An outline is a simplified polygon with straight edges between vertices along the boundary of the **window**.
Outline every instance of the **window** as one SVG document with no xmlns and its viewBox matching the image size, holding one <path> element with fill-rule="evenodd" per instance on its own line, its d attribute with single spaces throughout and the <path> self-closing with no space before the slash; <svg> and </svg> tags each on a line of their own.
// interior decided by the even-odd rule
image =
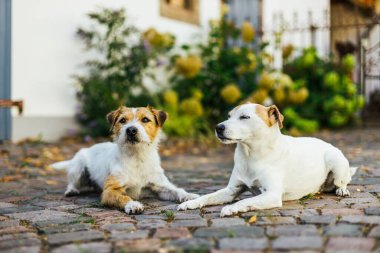
<svg viewBox="0 0 380 253">
<path fill-rule="evenodd" d="M 196 25 L 199 25 L 199 0 L 160 0 L 160 15 L 164 17 L 181 21 L 189 23 Z"/>
</svg>

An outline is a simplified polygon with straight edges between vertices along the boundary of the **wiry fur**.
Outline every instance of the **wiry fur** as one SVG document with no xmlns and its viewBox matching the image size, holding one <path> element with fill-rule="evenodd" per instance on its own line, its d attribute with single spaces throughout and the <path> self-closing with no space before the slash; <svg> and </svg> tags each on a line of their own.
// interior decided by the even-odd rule
<svg viewBox="0 0 380 253">
<path fill-rule="evenodd" d="M 158 145 L 160 138 L 161 128 L 167 117 L 166 113 L 149 107 L 145 108 L 133 108 L 121 107 L 107 115 L 112 128 L 114 143 L 108 142 L 95 145 L 89 148 L 83 148 L 70 160 L 56 163 L 51 165 L 55 169 L 66 169 L 68 173 L 68 184 L 65 195 L 79 194 L 83 175 L 88 175 L 90 181 L 103 190 L 102 197 L 102 204 L 120 208 L 124 208 L 127 213 L 140 213 L 143 209 L 143 205 L 132 199 L 138 199 L 148 194 L 152 193 L 165 200 L 170 200 L 182 202 L 196 197 L 199 195 L 187 193 L 184 189 L 178 188 L 169 181 L 160 165 L 160 158 L 158 152 Z M 136 135 L 133 138 L 127 135 L 127 128 L 132 127 L 137 129 Z"/>
<path fill-rule="evenodd" d="M 349 192 L 346 188 L 357 168 L 350 168 L 348 161 L 339 149 L 317 138 L 296 138 L 280 134 L 280 129 L 282 125 L 283 117 L 276 106 L 266 107 L 256 104 L 247 103 L 234 109 L 230 113 L 230 118 L 220 124 L 224 126 L 223 132 L 220 128 L 217 136 L 224 144 L 237 143 L 234 158 L 235 164 L 227 187 L 216 192 L 182 203 L 177 209 L 182 210 L 200 208 L 204 206 L 220 204 L 231 202 L 241 193 L 243 188 L 260 187 L 261 194 L 224 207 L 221 212 L 221 216 L 226 216 L 257 209 L 268 209 L 282 206 L 282 201 L 299 199 L 307 195 L 319 192 L 322 186 L 326 189 L 332 189 L 331 185 L 325 185 L 334 183 L 337 196 L 348 196 Z"/>
</svg>

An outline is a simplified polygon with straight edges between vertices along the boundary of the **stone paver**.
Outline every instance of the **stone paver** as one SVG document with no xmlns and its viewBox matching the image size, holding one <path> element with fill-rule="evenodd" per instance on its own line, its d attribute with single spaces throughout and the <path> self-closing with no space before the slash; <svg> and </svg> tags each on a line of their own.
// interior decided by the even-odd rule
<svg viewBox="0 0 380 253">
<path fill-rule="evenodd" d="M 223 250 L 227 249 L 234 250 L 260 250 L 268 248 L 269 244 L 269 242 L 267 238 L 253 238 L 255 239 L 249 238 L 224 238 L 220 240 L 219 241 L 219 248 Z"/>
<path fill-rule="evenodd" d="M 0 252 L 52 252 L 56 253 L 71 252 L 208 252 L 216 253 L 245 252 L 380 252 L 380 129 L 363 129 L 339 132 L 320 132 L 317 136 L 338 146 L 350 160 L 351 165 L 360 167 L 349 187 L 351 194 L 348 198 L 337 197 L 333 194 L 319 194 L 309 199 L 284 202 L 282 207 L 268 210 L 256 210 L 231 217 L 220 218 L 220 212 L 224 205 L 205 207 L 200 210 L 176 211 L 177 203 L 153 199 L 142 199 L 146 209 L 142 215 L 128 215 L 121 211 L 100 206 L 99 194 L 90 189 L 78 196 L 70 197 L 62 196 L 66 186 L 66 173 L 48 169 L 44 166 L 52 162 L 48 156 L 50 151 L 58 147 L 63 157 L 69 158 L 80 148 L 88 145 L 73 142 L 50 144 L 13 144 L 5 143 L 0 145 L 0 160 L 6 163 L 0 165 L 0 234 Z M 219 146 L 196 155 L 188 153 L 162 156 L 162 164 L 169 178 L 177 185 L 191 192 L 202 194 L 213 192 L 227 185 L 233 163 L 233 146 Z M 15 180 L 6 180 L 1 177 L 5 176 L 16 175 Z M 244 193 L 241 198 L 252 197 L 250 193 Z"/>
<path fill-rule="evenodd" d="M 167 238 L 171 239 L 178 238 L 187 237 L 191 237 L 191 234 L 187 228 L 158 228 L 155 233 L 153 237 L 156 238 L 162 238 L 167 239 Z"/>
<path fill-rule="evenodd" d="M 110 253 L 112 249 L 112 247 L 110 243 L 102 242 L 94 242 L 90 243 L 72 244 L 62 246 L 57 248 L 52 251 L 52 253 L 68 253 L 66 252 L 75 253 L 93 252 L 100 253 Z"/>
<path fill-rule="evenodd" d="M 78 216 L 79 215 L 69 213 L 56 211 L 50 210 L 43 210 L 39 211 L 35 211 L 27 212 L 20 213 L 6 214 L 6 216 L 16 219 L 25 220 L 32 222 L 42 221 L 51 219 L 52 218 L 56 219 L 59 218 L 74 218 Z"/>
<path fill-rule="evenodd" d="M 327 252 L 341 251 L 368 252 L 369 252 L 374 248 L 376 240 L 372 238 L 364 238 L 344 237 L 330 237 L 327 246 Z"/>
<path fill-rule="evenodd" d="M 295 237 L 285 236 L 281 236 L 273 240 L 273 245 L 271 246 L 275 249 L 281 250 L 290 249 L 320 249 L 323 245 L 323 241 L 322 237 L 316 236 L 303 236 Z"/>
<path fill-rule="evenodd" d="M 110 240 L 113 241 L 129 240 L 136 239 L 144 239 L 149 237 L 150 230 L 136 230 L 134 231 L 111 231 Z"/>
<path fill-rule="evenodd" d="M 59 233 L 48 235 L 47 240 L 48 244 L 54 245 L 66 243 L 70 242 L 74 242 L 89 241 L 103 239 L 104 235 L 100 232 L 95 230 L 91 230 L 87 231 L 79 231 L 63 233 Z"/>
<path fill-rule="evenodd" d="M 214 218 L 216 219 L 211 219 L 212 224 L 210 225 L 213 227 L 228 227 L 233 226 L 244 225 L 245 223 L 245 221 L 243 219 L 239 218 Z"/>
<path fill-rule="evenodd" d="M 343 224 L 337 224 L 339 225 L 334 225 L 325 227 L 324 230 L 325 234 L 331 236 L 361 236 L 362 234 L 362 227 L 361 225 Z"/>
<path fill-rule="evenodd" d="M 267 235 L 274 237 L 283 236 L 315 236 L 319 235 L 318 228 L 314 225 L 280 225 L 278 226 L 268 227 L 266 231 Z"/>
</svg>

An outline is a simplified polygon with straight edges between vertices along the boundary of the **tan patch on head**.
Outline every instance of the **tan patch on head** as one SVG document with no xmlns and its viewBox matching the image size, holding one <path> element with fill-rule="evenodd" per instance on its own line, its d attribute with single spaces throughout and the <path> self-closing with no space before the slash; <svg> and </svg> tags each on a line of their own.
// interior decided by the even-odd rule
<svg viewBox="0 0 380 253">
<path fill-rule="evenodd" d="M 269 128 L 271 125 L 268 114 L 268 108 L 259 104 L 257 104 L 256 107 L 256 113 L 264 122 Z"/>
<path fill-rule="evenodd" d="M 124 107 L 126 106 L 121 106 L 116 110 L 111 112 L 107 115 L 107 119 L 111 125 L 111 129 L 114 137 L 118 135 L 122 127 L 130 121 L 134 119 L 140 122 L 140 123 L 144 128 L 151 141 L 152 141 L 156 138 L 159 131 L 167 118 L 167 113 L 162 111 L 157 110 L 149 106 L 147 107 L 140 107 L 135 109 Z"/>
<path fill-rule="evenodd" d="M 157 110 L 149 106 L 148 107 L 142 108 L 138 108 L 135 117 L 141 124 L 144 128 L 151 141 L 153 141 L 157 136 L 159 132 L 167 117 L 167 115 L 165 112 Z M 146 122 L 146 120 L 147 119 L 150 121 Z"/>
<path fill-rule="evenodd" d="M 124 125 L 129 121 L 133 119 L 134 116 L 131 108 L 128 108 L 124 106 L 120 106 L 117 110 L 110 112 L 107 116 L 107 118 L 109 122 L 111 125 L 111 130 L 113 134 L 113 136 L 118 135 L 120 130 L 122 127 Z M 125 119 L 125 123 L 124 121 Z"/>
<path fill-rule="evenodd" d="M 266 124 L 269 127 L 273 126 L 277 121 L 280 129 L 283 127 L 283 123 L 284 117 L 279 111 L 277 107 L 278 106 L 273 105 L 269 107 L 267 107 L 257 104 L 256 107 L 256 113 Z"/>
<path fill-rule="evenodd" d="M 135 117 L 140 123 L 144 128 L 151 141 L 153 141 L 156 137 L 160 129 L 160 128 L 156 122 L 155 116 L 154 115 L 152 111 L 151 111 L 147 108 L 138 108 L 136 113 Z M 147 119 L 150 120 L 147 122 L 143 121 Z"/>
</svg>

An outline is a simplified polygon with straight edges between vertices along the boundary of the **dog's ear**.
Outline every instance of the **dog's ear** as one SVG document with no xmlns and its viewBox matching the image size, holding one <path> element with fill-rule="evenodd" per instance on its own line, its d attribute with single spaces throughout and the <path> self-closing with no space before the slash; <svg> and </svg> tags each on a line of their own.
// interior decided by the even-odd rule
<svg viewBox="0 0 380 253">
<path fill-rule="evenodd" d="M 269 121 L 271 126 L 278 122 L 280 129 L 283 128 L 283 123 L 284 117 L 280 112 L 276 105 L 273 105 L 269 107 L 268 111 L 268 115 Z"/>
<path fill-rule="evenodd" d="M 155 118 L 156 122 L 158 126 L 162 127 L 165 122 L 166 121 L 168 117 L 168 113 L 165 113 L 167 112 L 161 110 L 157 110 L 152 107 L 148 105 L 147 107 L 153 114 Z"/>
<path fill-rule="evenodd" d="M 107 114 L 106 119 L 107 117 L 107 120 L 111 126 L 110 129 L 112 131 L 115 125 L 116 121 L 117 120 L 121 110 L 121 107 L 119 107 L 119 108 Z"/>
</svg>

